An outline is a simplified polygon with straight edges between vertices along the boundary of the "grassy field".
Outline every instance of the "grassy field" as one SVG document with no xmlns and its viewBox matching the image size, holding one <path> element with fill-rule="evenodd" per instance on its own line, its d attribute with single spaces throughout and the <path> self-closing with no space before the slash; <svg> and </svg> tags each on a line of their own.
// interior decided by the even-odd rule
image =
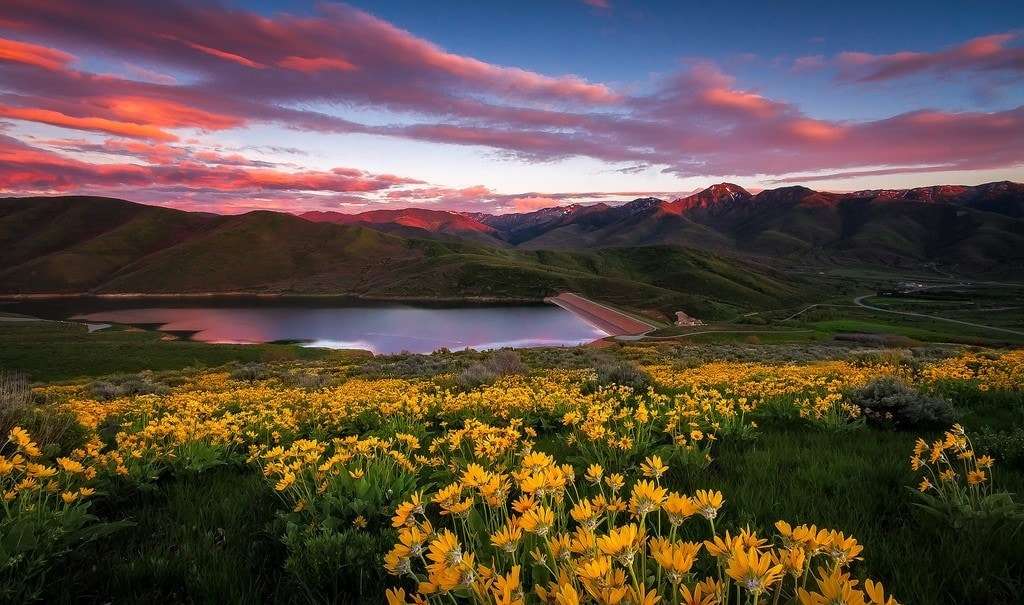
<svg viewBox="0 0 1024 605">
<path fill-rule="evenodd" d="M 163 340 L 162 333 L 113 327 L 90 334 L 83 324 L 59 322 L 0 322 L 0 368 L 22 371 L 35 381 L 52 381 L 107 374 L 170 370 L 192 367 L 214 367 L 233 361 L 248 362 L 335 358 L 343 359 L 360 353 L 307 348 L 290 345 L 214 345 L 184 340 Z"/>
<path fill-rule="evenodd" d="M 825 340 L 841 335 L 875 335 L 881 337 L 901 337 L 921 342 L 940 342 L 987 346 L 1024 345 L 1024 336 L 987 327 L 1002 328 L 1024 333 L 1024 307 L 1017 304 L 1024 294 L 1024 287 L 1008 286 L 977 286 L 948 289 L 923 290 L 902 296 L 870 296 L 862 300 L 865 304 L 887 310 L 909 312 L 933 317 L 899 315 L 857 306 L 852 301 L 852 297 L 828 297 L 814 304 L 739 315 L 726 322 L 710 322 L 703 326 L 663 328 L 651 334 L 658 337 L 679 336 L 688 342 L 733 342 L 745 340 L 771 342 Z M 881 290 L 902 279 L 891 277 L 885 282 L 863 276 L 850 278 L 855 291 L 865 294 L 873 289 Z M 944 321 L 940 318 L 980 324 L 973 326 Z M 817 277 L 826 283 L 831 277 Z"/>
<path fill-rule="evenodd" d="M 921 476 L 907 465 L 917 437 L 934 440 L 954 417 L 973 435 L 994 431 L 1024 433 L 1024 396 L 1019 379 L 1024 363 L 999 351 L 961 354 L 944 347 L 869 352 L 856 343 L 819 342 L 626 345 L 603 349 L 526 350 L 515 356 L 468 352 L 371 358 L 303 350 L 290 346 L 232 347 L 160 340 L 153 333 L 118 331 L 88 335 L 56 324 L 0 325 L 7 343 L 37 341 L 32 353 L 0 346 L 6 368 L 14 361 L 42 373 L 25 425 L 39 436 L 44 458 L 62 455 L 93 434 L 104 449 L 92 463 L 99 471 L 88 509 L 101 523 L 130 524 L 68 548 L 46 551 L 38 600 L 55 603 L 129 603 L 380 602 L 384 586 L 415 586 L 383 572 L 383 557 L 396 539 L 390 520 L 396 506 L 416 488 L 432 495 L 461 474 L 417 461 L 415 473 L 394 475 L 385 459 L 360 454 L 335 470 L 322 495 L 294 499 L 305 474 L 286 487 L 264 456 L 275 443 L 289 449 L 307 437 L 325 444 L 334 436 L 386 437 L 408 432 L 460 470 L 474 460 L 497 474 L 516 467 L 535 430 L 535 449 L 575 466 L 575 488 L 565 495 L 568 501 L 595 494 L 582 477 L 591 462 L 626 476 L 626 495 L 643 476 L 640 465 L 650 454 L 660 454 L 670 467 L 659 483 L 686 495 L 707 488 L 723 492 L 725 501 L 715 522 L 718 534 L 749 529 L 771 541 L 776 520 L 813 524 L 854 536 L 865 549 L 850 569 L 855 578 L 875 578 L 904 603 L 1008 604 L 1024 589 L 1024 551 L 1019 520 L 964 521 L 961 517 L 932 517 L 921 510 L 915 488 Z M 857 401 L 859 386 L 888 373 L 924 388 L 913 402 L 937 396 L 952 404 L 953 415 L 940 422 L 900 425 L 866 423 L 843 404 Z M 983 438 L 975 445 L 996 448 L 995 490 L 1019 493 L 1024 489 L 1024 457 L 1004 438 Z M 625 413 L 601 422 L 610 434 L 633 439 L 630 450 L 620 451 L 566 420 L 569 412 L 592 414 L 607 408 Z M 697 427 L 718 439 L 678 445 L 665 422 L 671 409 L 685 409 Z M 514 433 L 505 450 L 468 455 L 450 447 L 453 431 L 469 442 Z M 495 556 L 444 516 L 431 503 L 427 510 L 439 527 L 452 527 L 481 558 Z M 368 485 L 392 486 L 396 493 L 360 492 L 360 480 L 345 479 L 352 468 L 368 473 Z M 690 520 L 679 536 L 698 541 L 708 537 L 700 522 Z M 55 432 L 50 425 L 70 413 L 86 428 Z M 0 573 L 17 588 L 29 572 L 16 565 Z M 648 423 L 629 423 L 641 405 L 661 413 Z M 523 582 L 540 581 L 542 570 L 524 567 Z M 692 581 L 717 572 L 698 561 Z M 44 369 L 62 342 L 65 359 Z M 129 377 L 142 359 L 154 372 Z M 959 367 L 990 369 L 965 379 Z M 74 376 L 91 376 L 55 386 L 41 384 Z M 653 536 L 663 524 L 652 517 L 645 523 Z M 694 403 L 721 396 L 711 409 Z M 666 590 L 651 577 L 643 582 L 658 590 Z M 822 397 L 827 392 L 840 394 L 836 403 Z M 124 472 L 112 471 L 121 454 Z M 76 360 L 68 351 L 91 351 Z M 3 422 L 14 422 L 8 406 Z"/>
</svg>

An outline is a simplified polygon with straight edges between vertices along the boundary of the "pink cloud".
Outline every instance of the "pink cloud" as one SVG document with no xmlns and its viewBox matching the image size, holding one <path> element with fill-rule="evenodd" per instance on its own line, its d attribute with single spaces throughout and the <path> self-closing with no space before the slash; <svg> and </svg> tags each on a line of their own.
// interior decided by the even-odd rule
<svg viewBox="0 0 1024 605">
<path fill-rule="evenodd" d="M 120 135 L 124 136 L 150 139 L 162 141 L 173 141 L 178 140 L 176 136 L 158 128 L 148 125 L 119 121 L 96 117 L 78 117 L 47 109 L 16 107 L 0 105 L 0 116 L 15 119 L 38 122 L 67 128 Z"/>
<path fill-rule="evenodd" d="M 65 52 L 37 45 L 13 40 L 0 38 L 0 61 L 23 64 L 49 70 L 62 70 L 75 60 L 74 56 Z"/>
<path fill-rule="evenodd" d="M 725 88 L 710 88 L 703 91 L 699 100 L 708 106 L 747 113 L 762 117 L 768 117 L 778 112 L 778 105 L 757 94 Z"/>
<path fill-rule="evenodd" d="M 237 158 L 226 158 L 234 161 L 234 165 L 224 162 L 221 156 L 199 157 L 211 164 L 191 159 L 159 164 L 90 163 L 26 145 L 7 136 L 0 136 L 0 190 L 11 192 L 59 192 L 80 190 L 84 188 L 98 188 L 111 192 L 135 192 L 139 187 L 160 188 L 170 187 L 197 192 L 289 191 L 302 192 L 373 192 L 401 186 L 422 184 L 418 180 L 389 175 L 367 173 L 357 169 L 340 167 L 325 171 L 304 170 L 288 172 L 270 168 L 248 167 Z"/>
<path fill-rule="evenodd" d="M 527 212 L 552 207 L 559 205 L 559 200 L 550 197 L 540 196 L 517 197 L 511 200 L 515 212 Z"/>
<path fill-rule="evenodd" d="M 30 0 L 10 0 L 3 9 L 22 31 L 34 32 L 58 42 L 91 45 L 100 44 L 164 63 L 202 69 L 209 76 L 231 76 L 234 84 L 245 89 L 257 88 L 274 96 L 293 94 L 292 90 L 260 73 L 285 62 L 285 71 L 295 72 L 296 57 L 306 66 L 357 65 L 362 68 L 349 79 L 322 81 L 310 94 L 365 91 L 381 93 L 398 80 L 407 79 L 411 91 L 391 90 L 396 104 L 409 94 L 424 91 L 442 92 L 452 86 L 515 98 L 612 104 L 620 96 L 604 85 L 591 83 L 572 75 L 553 77 L 514 67 L 499 66 L 445 50 L 358 9 L 341 4 L 322 4 L 318 16 L 302 17 L 283 14 L 271 18 L 244 11 L 170 1 L 158 5 L 117 0 L 98 6 L 86 6 L 72 0 L 54 0 L 41 5 Z M 198 51 L 199 55 L 181 52 L 182 46 Z M 203 60 L 203 55 L 217 59 L 214 63 Z"/>
<path fill-rule="evenodd" d="M 240 55 L 186 40 L 181 41 L 187 46 L 206 54 L 247 67 L 257 69 L 264 69 L 266 66 Z"/>
<path fill-rule="evenodd" d="M 158 4 L 113 0 L 92 7 L 70 0 L 8 0 L 0 10 L 0 19 L 51 52 L 40 64 L 26 62 L 27 54 L 13 49 L 0 66 L 7 93 L 0 97 L 0 116 L 164 144 L 198 135 L 177 130 L 217 131 L 265 122 L 324 133 L 355 133 L 490 148 L 534 162 L 584 155 L 635 170 L 653 166 L 683 176 L 785 174 L 795 172 L 860 170 L 865 166 L 942 166 L 959 169 L 1015 166 L 1024 155 L 1022 108 L 993 112 L 916 111 L 874 120 L 824 120 L 805 114 L 797 104 L 746 87 L 712 63 L 692 61 L 655 82 L 650 92 L 629 95 L 573 75 L 553 76 L 453 53 L 351 6 L 323 4 L 310 16 L 276 14 L 272 17 L 216 5 L 167 1 Z M 255 164 L 243 157 L 205 151 L 175 156 L 117 151 L 156 165 L 173 156 L 181 177 L 199 179 L 193 194 L 215 195 L 217 182 L 280 191 L 303 184 L 322 194 L 339 190 L 340 178 L 367 179 L 367 175 L 314 171 L 308 175 Z M 919 53 L 891 55 L 844 54 L 844 68 L 862 74 L 935 72 L 946 68 L 1019 70 L 1012 39 L 1002 35 L 976 39 L 924 61 Z M 72 69 L 74 56 L 98 51 L 162 73 L 188 74 L 188 82 L 130 80 Z M 350 106 L 417 118 L 392 124 L 366 123 L 307 108 L 319 106 Z M 430 203 L 473 203 L 473 195 L 450 191 L 428 197 L 427 192 L 403 194 Z M 209 175 L 214 162 L 246 172 Z M 155 179 L 159 187 L 172 187 L 170 181 Z M 346 196 L 360 191 L 354 181 Z"/>
<path fill-rule="evenodd" d="M 289 56 L 277 62 L 279 66 L 308 73 L 312 73 L 326 70 L 347 71 L 355 69 L 357 67 L 350 62 L 340 58 L 317 57 L 313 58 L 294 56 Z"/>
<path fill-rule="evenodd" d="M 1024 75 L 1024 47 L 1006 45 L 1019 37 L 1017 33 L 1004 33 L 975 38 L 957 46 L 934 52 L 914 52 L 906 51 L 882 55 L 859 52 L 843 52 L 837 58 L 844 79 L 862 82 L 871 82 L 895 79 L 930 72 L 942 74 L 961 72 L 1007 71 Z"/>
</svg>

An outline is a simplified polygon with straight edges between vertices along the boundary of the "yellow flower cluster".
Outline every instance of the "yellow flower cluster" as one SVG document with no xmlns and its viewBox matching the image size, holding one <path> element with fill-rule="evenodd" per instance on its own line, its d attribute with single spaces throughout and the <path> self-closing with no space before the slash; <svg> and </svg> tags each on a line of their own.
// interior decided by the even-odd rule
<svg viewBox="0 0 1024 605">
<path fill-rule="evenodd" d="M 421 461 L 432 466 L 447 465 L 451 473 L 458 473 L 465 469 L 460 467 L 466 462 L 484 463 L 490 466 L 497 465 L 507 466 L 523 450 L 532 449 L 532 438 L 536 437 L 536 431 L 529 427 L 524 427 L 521 419 L 513 419 L 504 427 L 493 426 L 474 418 L 470 418 L 464 421 L 462 428 L 448 430 L 432 441 L 428 449 L 431 457 Z"/>
<path fill-rule="evenodd" d="M 929 381 L 952 380 L 975 382 L 980 390 L 1020 390 L 1024 384 L 1024 348 L 999 353 L 987 352 L 983 353 L 971 352 L 947 359 L 925 368 L 922 372 L 922 378 Z"/>
<path fill-rule="evenodd" d="M 767 364 L 747 362 L 717 362 L 690 369 L 677 369 L 667 365 L 648 366 L 644 368 L 659 384 L 672 389 L 694 389 L 724 387 L 730 394 L 753 399 L 762 399 L 813 392 L 828 393 L 859 387 L 880 376 L 897 374 L 900 370 L 895 366 L 884 364 L 866 367 L 843 361 L 832 360 L 801 364 Z"/>
<path fill-rule="evenodd" d="M 1019 388 L 1024 382 L 1024 352 L 968 353 L 926 366 L 911 376 L 907 367 L 885 362 L 867 365 L 841 361 L 826 361 L 804 364 L 773 364 L 722 362 L 684 369 L 666 365 L 644 366 L 659 385 L 659 391 L 636 392 L 620 385 L 587 390 L 595 375 L 589 370 L 553 370 L 530 376 L 505 376 L 493 384 L 467 391 L 451 391 L 430 380 L 377 379 L 351 379 L 337 386 L 309 389 L 286 385 L 275 379 L 252 383 L 231 380 L 226 372 L 197 373 L 163 395 L 128 396 L 102 402 L 89 398 L 85 388 L 65 385 L 42 388 L 46 397 L 73 411 L 86 428 L 113 421 L 119 424 L 118 448 L 126 458 L 174 456 L 182 445 L 199 441 L 242 452 L 252 445 L 269 446 L 289 443 L 300 436 L 332 436 L 354 432 L 361 418 L 393 423 L 398 431 L 411 424 L 429 426 L 438 419 L 491 419 L 499 421 L 503 430 L 523 431 L 523 425 L 513 422 L 536 417 L 558 418 L 571 429 L 570 446 L 601 448 L 609 460 L 616 451 L 642 456 L 651 440 L 668 434 L 671 441 L 698 457 L 708 454 L 709 440 L 726 432 L 743 432 L 753 428 L 749 413 L 765 405 L 791 405 L 806 419 L 841 423 L 856 420 L 860 409 L 846 402 L 842 394 L 881 376 L 897 376 L 916 381 L 960 380 L 975 383 L 979 389 Z M 477 440 L 493 448 L 499 441 Z"/>
<path fill-rule="evenodd" d="M 950 503 L 965 505 L 977 511 L 982 500 L 993 492 L 992 477 L 994 459 L 987 455 L 978 456 L 962 426 L 957 423 L 941 437 L 930 444 L 921 438 L 917 440 L 910 461 L 911 468 L 922 476 L 917 490 L 932 495 Z"/>
<path fill-rule="evenodd" d="M 857 540 L 840 532 L 779 522 L 775 542 L 744 529 L 737 535 L 716 533 L 715 520 L 725 500 L 720 492 L 699 490 L 690 496 L 671 491 L 659 483 L 668 468 L 657 456 L 647 459 L 641 467 L 646 479 L 635 480 L 627 490 L 625 478 L 593 464 L 578 481 L 571 466 L 557 464 L 553 457 L 539 452 L 526 452 L 515 467 L 487 469 L 471 463 L 456 481 L 429 496 L 418 495 L 398 507 L 392 525 L 399 529 L 398 541 L 384 559 L 387 571 L 406 583 L 387 592 L 388 605 L 450 601 L 511 605 L 524 605 L 530 592 L 539 602 L 551 605 L 679 603 L 697 605 L 779 602 L 819 605 L 838 603 L 857 605 L 898 605 L 879 583 L 868 580 L 862 586 L 845 570 L 863 551 Z M 683 540 L 697 532 L 709 536 L 703 540 Z M 696 519 L 707 529 L 692 526 Z"/>
<path fill-rule="evenodd" d="M 0 499 L 6 520 L 24 514 L 36 514 L 65 509 L 94 495 L 96 490 L 90 485 L 97 475 L 97 469 L 102 461 L 99 452 L 100 447 L 97 441 L 90 442 L 85 448 L 75 450 L 70 456 L 57 458 L 55 464 L 48 464 L 43 460 L 41 450 L 28 432 L 20 427 L 13 427 L 4 442 L 0 442 Z"/>
<path fill-rule="evenodd" d="M 334 481 L 350 482 L 368 480 L 381 480 L 383 475 L 399 473 L 415 474 L 420 467 L 415 461 L 415 453 L 421 446 L 418 437 L 399 433 L 394 438 L 386 439 L 371 437 L 361 439 L 357 437 L 337 438 L 328 443 L 305 439 L 296 440 L 288 447 L 277 446 L 270 448 L 253 447 L 249 459 L 261 465 L 263 474 L 292 510 L 297 512 L 307 509 L 329 490 Z"/>
</svg>

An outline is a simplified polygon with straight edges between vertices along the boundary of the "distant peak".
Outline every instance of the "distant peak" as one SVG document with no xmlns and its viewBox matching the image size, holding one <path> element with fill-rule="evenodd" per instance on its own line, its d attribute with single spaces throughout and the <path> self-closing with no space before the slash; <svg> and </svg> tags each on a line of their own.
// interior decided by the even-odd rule
<svg viewBox="0 0 1024 605">
<path fill-rule="evenodd" d="M 697 195 L 708 194 L 718 197 L 728 197 L 732 198 L 739 197 L 751 197 L 750 193 L 742 187 L 731 183 L 720 183 L 711 186 Z"/>
<path fill-rule="evenodd" d="M 750 193 L 740 186 L 730 183 L 720 183 L 711 186 L 697 193 L 676 200 L 663 206 L 666 211 L 678 213 L 696 209 L 707 209 L 739 200 L 747 200 L 753 197 Z"/>
</svg>

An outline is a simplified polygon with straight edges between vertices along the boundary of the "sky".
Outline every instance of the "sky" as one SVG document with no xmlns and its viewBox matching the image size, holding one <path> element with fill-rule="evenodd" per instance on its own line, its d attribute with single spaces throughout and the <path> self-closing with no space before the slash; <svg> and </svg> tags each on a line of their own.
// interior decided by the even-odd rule
<svg viewBox="0 0 1024 605">
<path fill-rule="evenodd" d="M 549 0 L 541 2 L 381 0 L 344 3 L 275 1 L 4 0 L 0 5 L 0 192 L 4 195 L 106 195 L 189 210 L 236 213 L 258 209 L 359 211 L 412 206 L 460 211 L 513 212 L 576 202 L 621 201 L 651 195 L 670 199 L 723 181 L 755 190 L 798 184 L 834 191 L 1024 180 L 1024 4 L 1017 2 L 643 2 L 627 0 Z"/>
</svg>

